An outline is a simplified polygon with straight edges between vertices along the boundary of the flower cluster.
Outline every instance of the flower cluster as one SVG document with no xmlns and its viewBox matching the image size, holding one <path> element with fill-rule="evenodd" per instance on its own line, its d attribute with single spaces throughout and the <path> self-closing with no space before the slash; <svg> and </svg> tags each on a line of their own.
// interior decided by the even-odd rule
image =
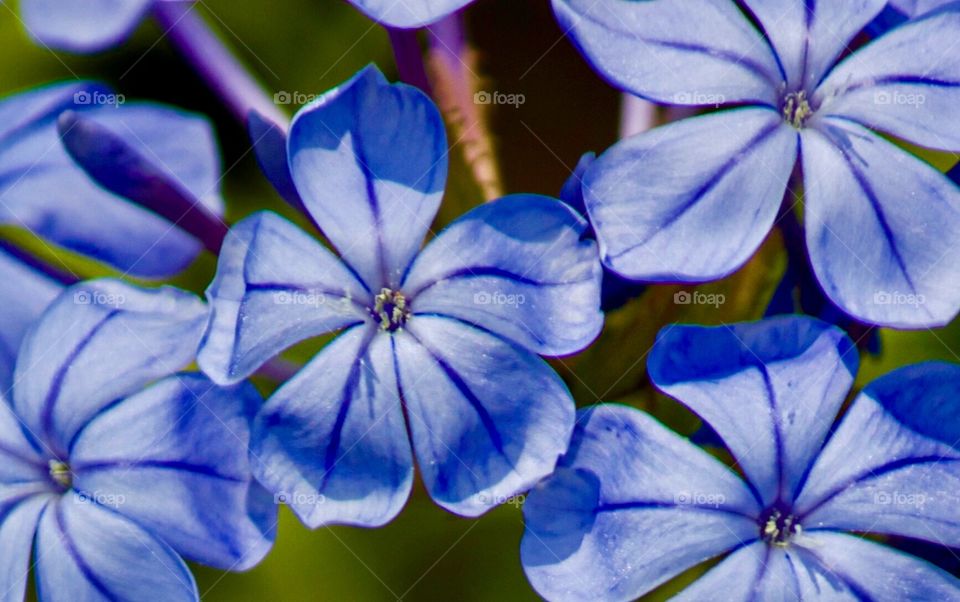
<svg viewBox="0 0 960 602">
<path fill-rule="evenodd" d="M 899 366 L 866 384 L 857 384 L 860 345 L 874 348 L 890 329 L 939 329 L 960 312 L 960 188 L 918 153 L 960 151 L 960 2 L 857 0 L 552 0 L 559 23 L 597 73 L 625 93 L 662 106 L 664 124 L 622 139 L 600 155 L 585 152 L 558 196 L 511 194 L 475 205 L 450 221 L 441 213 L 450 165 L 484 170 L 485 160 L 453 163 L 445 122 L 471 137 L 457 99 L 478 92 L 464 69 L 405 62 L 420 57 L 414 29 L 443 23 L 444 39 L 459 47 L 457 14 L 470 0 L 350 0 L 389 31 L 405 83 L 391 83 L 373 64 L 301 108 L 291 121 L 275 108 L 190 7 L 162 0 L 22 0 L 20 8 L 28 33 L 43 46 L 81 53 L 117 46 L 149 14 L 159 21 L 248 132 L 262 171 L 298 217 L 260 209 L 227 226 L 218 147 L 208 118 L 127 97 L 101 84 L 83 81 L 47 85 L 0 100 L 0 223 L 25 236 L 0 235 L 0 599 L 29 598 L 31 573 L 39 600 L 200 600 L 187 560 L 227 572 L 253 569 L 273 547 L 281 504 L 307 526 L 382 527 L 401 514 L 418 480 L 433 503 L 456 516 L 474 519 L 503 504 L 523 508 L 522 568 L 535 591 L 549 601 L 622 600 L 674 592 L 679 600 L 959 600 L 960 577 L 930 555 L 903 549 L 960 549 L 960 365 L 937 361 Z M 646 369 L 622 404 L 570 393 L 581 374 L 628 352 L 639 323 L 651 324 L 649 345 L 628 360 Z M 660 286 L 727 281 L 756 255 L 775 227 L 786 270 L 752 276 L 777 288 L 689 292 Z M 169 280 L 205 251 L 217 260 L 203 282 L 207 299 L 169 285 L 135 286 L 122 279 Z M 677 324 L 690 312 L 726 305 L 729 296 L 768 296 L 720 325 Z M 294 364 L 288 350 L 312 339 L 313 356 Z M 87 266 L 120 272 L 116 278 L 92 278 Z M 489 173 L 471 174 L 481 190 Z"/>
</svg>

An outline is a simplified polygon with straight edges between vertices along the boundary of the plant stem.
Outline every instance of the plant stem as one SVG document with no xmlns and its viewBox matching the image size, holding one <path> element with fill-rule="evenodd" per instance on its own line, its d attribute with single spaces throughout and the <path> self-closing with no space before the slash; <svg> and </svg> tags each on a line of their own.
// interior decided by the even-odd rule
<svg viewBox="0 0 960 602">
<path fill-rule="evenodd" d="M 289 117 L 280 110 L 262 87 L 197 13 L 189 3 L 163 1 L 155 3 L 153 10 L 154 17 L 184 57 L 220 98 L 238 121 L 245 126 L 250 112 L 254 110 L 284 126 L 289 123 Z"/>
<path fill-rule="evenodd" d="M 465 159 L 486 200 L 492 200 L 502 195 L 502 185 L 498 166 L 496 162 L 491 135 L 485 113 L 486 105 L 477 103 L 475 97 L 479 90 L 480 77 L 473 71 L 476 63 L 474 55 L 467 42 L 461 13 L 454 13 L 427 28 L 429 47 L 428 70 L 435 98 L 451 127 L 453 137 L 462 146 Z"/>
<path fill-rule="evenodd" d="M 657 105 L 629 93 L 622 93 L 621 98 L 621 116 L 619 136 L 623 139 L 645 132 L 656 126 L 657 116 Z"/>
<path fill-rule="evenodd" d="M 417 36 L 417 30 L 400 29 L 391 27 L 386 27 L 393 50 L 400 79 L 404 82 L 419 88 L 427 94 L 431 94 L 431 89 L 423 59 L 422 52 Z"/>
</svg>

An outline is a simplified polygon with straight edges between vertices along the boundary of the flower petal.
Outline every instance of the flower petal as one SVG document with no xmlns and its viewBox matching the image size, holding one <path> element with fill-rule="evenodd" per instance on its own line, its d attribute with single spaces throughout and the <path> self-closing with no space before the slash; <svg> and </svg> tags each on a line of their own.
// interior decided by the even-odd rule
<svg viewBox="0 0 960 602">
<path fill-rule="evenodd" d="M 765 506 L 778 499 L 790 500 L 817 454 L 852 384 L 858 363 L 855 346 L 840 329 L 815 319 L 796 316 L 719 327 L 669 326 L 660 331 L 648 362 L 649 377 L 657 387 L 693 410 L 718 433 L 747 476 Z"/>
<path fill-rule="evenodd" d="M 0 558 L 0 598 L 6 602 L 21 602 L 26 599 L 27 582 L 31 571 L 30 561 L 34 538 L 41 513 L 50 501 L 50 496 L 34 496 L 25 500 L 21 499 L 13 505 L 0 504 L 0 549 L 4 550 Z"/>
<path fill-rule="evenodd" d="M 886 34 L 849 57 L 834 69 L 815 94 L 814 101 L 822 103 L 817 113 L 851 119 L 869 127 L 882 130 L 920 145 L 943 150 L 960 150 L 960 57 L 953 46 L 960 35 L 960 5 L 954 5 L 912 20 Z"/>
<path fill-rule="evenodd" d="M 412 311 L 416 314 L 436 314 L 454 318 L 505 337 L 530 350 L 547 355 L 563 355 L 581 350 L 595 338 L 602 327 L 603 317 L 599 307 L 601 270 L 594 241 L 581 239 L 587 224 L 567 206 L 550 198 L 531 195 L 515 195 L 477 207 L 453 223 L 431 242 L 417 258 L 402 288 L 412 297 Z"/>
<path fill-rule="evenodd" d="M 342 262 L 314 239 L 285 219 L 273 213 L 260 212 L 234 225 L 225 240 L 219 259 L 217 273 L 206 292 L 211 308 L 210 319 L 198 356 L 199 365 L 207 375 L 220 384 L 239 382 L 276 354 L 299 341 L 364 321 L 368 316 L 362 304 L 372 302 L 372 296 Z"/>
<path fill-rule="evenodd" d="M 447 143 L 442 118 L 434 103 L 418 89 L 404 84 L 389 84 L 375 66 L 369 66 L 342 85 L 325 94 L 299 112 L 293 121 L 288 140 L 288 153 L 292 177 L 307 208 L 325 235 L 373 291 L 383 287 L 395 288 L 419 249 L 435 215 L 444 189 L 447 171 Z"/>
<path fill-rule="evenodd" d="M 0 397 L 9 396 L 16 356 L 23 337 L 27 330 L 62 289 L 60 284 L 45 274 L 22 262 L 16 257 L 0 248 L 0 282 L 5 283 L 0 288 L 0 306 L 3 310 L 0 314 Z"/>
<path fill-rule="evenodd" d="M 278 194 L 292 206 L 306 214 L 306 210 L 293 182 L 289 166 L 287 154 L 287 134 L 283 127 L 274 122 L 268 117 L 253 110 L 249 113 L 247 125 L 248 133 L 259 165 L 264 175 L 274 187 Z"/>
<path fill-rule="evenodd" d="M 16 415 L 4 394 L 0 393 L 0 484 L 9 483 L 30 483 L 47 484 L 49 480 L 49 466 L 47 462 L 48 452 L 35 439 Z"/>
<path fill-rule="evenodd" d="M 708 105 L 749 102 L 776 105 L 776 91 L 783 79 L 770 47 L 733 2 L 704 0 L 638 2 L 625 0 L 553 0 L 554 9 L 565 32 L 569 33 L 596 70 L 619 87 L 656 102 L 683 105 Z"/>
<path fill-rule="evenodd" d="M 717 593 L 722 591 L 722 599 L 731 602 L 759 600 L 854 602 L 865 600 L 956 600 L 959 582 L 946 572 L 917 558 L 885 546 L 852 535 L 818 531 L 803 535 L 803 543 L 787 548 L 772 547 L 764 543 L 756 543 L 738 550 L 672 599 L 678 602 L 691 602 L 717 599 Z"/>
<path fill-rule="evenodd" d="M 81 2 L 64 2 L 60 0 L 21 0 L 20 8 L 27 31 L 37 42 L 45 47 L 79 53 L 90 53 L 102 50 L 120 43 L 129 36 L 154 0 L 85 0 Z"/>
<path fill-rule="evenodd" d="M 572 445 L 556 473 L 534 489 L 524 507 L 526 529 L 521 548 L 524 570 L 537 592 L 549 600 L 632 600 L 694 565 L 757 538 L 760 529 L 753 517 L 760 512 L 755 499 L 736 475 L 706 453 L 669 430 L 644 413 L 622 406 L 606 404 L 580 411 Z"/>
<path fill-rule="evenodd" d="M 405 402 L 415 450 L 424 483 L 431 497 L 445 509 L 463 516 L 477 516 L 523 492 L 552 471 L 559 456 L 566 451 L 574 422 L 574 403 L 560 377 L 540 358 L 493 335 L 442 317 L 416 316 L 394 337 L 401 394 Z"/>
<path fill-rule="evenodd" d="M 745 0 L 746 4 L 756 17 L 775 50 L 780 63 L 787 74 L 788 89 L 810 89 L 816 86 L 841 54 L 846 50 L 854 37 L 879 14 L 886 4 L 886 0 L 846 0 L 842 2 L 799 0 Z"/>
<path fill-rule="evenodd" d="M 248 450 L 250 423 L 262 400 L 249 382 L 234 389 L 221 389 L 197 373 L 170 376 L 99 414 L 79 433 L 70 455 L 75 489 L 92 502 L 110 507 L 156 533 L 181 554 L 203 564 L 230 570 L 245 570 L 257 564 L 271 548 L 276 526 L 276 508 L 269 497 L 263 505 L 264 492 L 252 479 Z"/>
<path fill-rule="evenodd" d="M 217 139 L 210 120 L 204 116 L 156 103 L 125 103 L 121 106 L 99 106 L 80 112 L 82 117 L 95 123 L 121 139 L 154 170 L 164 175 L 172 184 L 186 191 L 212 213 L 223 215 L 224 202 L 220 194 L 220 183 L 223 177 Z"/>
<path fill-rule="evenodd" d="M 858 597 L 856 591 L 825 567 L 806 550 L 795 546 L 783 548 L 758 542 L 737 550 L 672 599 L 681 602 L 716 599 L 717 593 L 722 591 L 722 599 L 731 602 L 749 602 L 755 600 L 787 602 L 817 600 L 836 602 L 846 601 L 853 602 L 869 598 Z"/>
<path fill-rule="evenodd" d="M 372 19 L 389 26 L 401 28 L 414 28 L 421 27 L 431 24 L 471 3 L 474 0 L 349 0 Z"/>
<path fill-rule="evenodd" d="M 287 503 L 302 521 L 311 528 L 329 524 L 345 524 L 371 527 L 384 525 L 399 513 L 412 490 L 413 462 L 396 381 L 391 337 L 366 327 L 353 327 L 334 340 L 302 370 L 275 393 L 264 407 L 256 422 L 251 446 L 256 476 L 275 496 L 278 501 Z"/>
<path fill-rule="evenodd" d="M 174 602 L 193 602 L 199 599 L 193 576 L 180 558 L 171 548 L 135 523 L 97 504 L 91 503 L 77 494 L 69 494 L 47 507 L 40 520 L 37 536 L 36 570 L 39 599 L 52 602 L 80 600 L 142 600 L 153 599 Z"/>
<path fill-rule="evenodd" d="M 898 369 L 870 383 L 855 400 L 813 467 L 797 503 L 805 528 L 828 528 L 902 535 L 927 540 L 954 547 L 960 546 L 960 450 L 957 446 L 960 436 L 960 366 L 942 363 L 925 363 Z"/>
<path fill-rule="evenodd" d="M 889 4 L 894 7 L 905 15 L 912 17 L 920 15 L 955 1 L 956 0 L 890 0 Z"/>
<path fill-rule="evenodd" d="M 0 119 L 8 118 L 11 122 L 0 130 L 0 222 L 22 227 L 71 250 L 83 253 L 137 276 L 161 277 L 176 273 L 190 263 L 199 251 L 199 242 L 163 218 L 101 188 L 69 156 L 58 133 L 57 118 L 69 109 L 111 130 L 147 158 L 159 173 L 165 173 L 192 193 L 214 213 L 223 211 L 216 182 L 220 179 L 219 158 L 210 125 L 205 118 L 150 104 L 103 106 L 106 101 L 121 102 L 107 89 L 92 83 L 72 83 L 45 87 L 5 99 L 0 104 Z"/>
<path fill-rule="evenodd" d="M 774 110 L 747 108 L 688 119 L 618 142 L 589 167 L 585 179 L 586 204 L 599 241 L 604 264 L 630 278 L 657 281 L 703 281 L 720 278 L 740 267 L 752 255 L 771 229 L 796 158 L 797 135 Z"/>
<path fill-rule="evenodd" d="M 138 390 L 152 380 L 175 372 L 193 360 L 207 312 L 203 303 L 192 294 L 169 287 L 152 290 L 140 289 L 115 280 L 101 280 L 82 283 L 69 288 L 55 300 L 26 338 L 18 356 L 13 407 L 27 426 L 59 454 L 63 454 L 80 428 L 106 406 Z"/>
<path fill-rule="evenodd" d="M 806 534 L 805 551 L 815 557 L 828 577 L 833 579 L 836 586 L 842 585 L 849 589 L 849 600 L 956 600 L 960 589 L 960 580 L 932 564 L 900 551 L 854 535 L 823 531 Z M 830 599 L 829 592 L 820 592 L 820 598 L 816 598 L 814 591 L 801 591 L 802 599 Z"/>
<path fill-rule="evenodd" d="M 814 271 L 826 294 L 845 311 L 864 322 L 900 328 L 938 327 L 948 323 L 960 308 L 960 288 L 955 284 L 960 278 L 960 189 L 937 170 L 853 122 L 828 119 L 821 128 L 804 130 L 802 147 L 806 194 L 805 209 L 806 239 Z"/>
</svg>

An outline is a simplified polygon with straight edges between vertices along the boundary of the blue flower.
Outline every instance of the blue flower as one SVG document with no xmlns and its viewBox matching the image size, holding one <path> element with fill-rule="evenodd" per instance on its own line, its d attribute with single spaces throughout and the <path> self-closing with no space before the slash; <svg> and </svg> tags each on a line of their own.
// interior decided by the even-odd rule
<svg viewBox="0 0 960 602">
<path fill-rule="evenodd" d="M 30 570 L 35 573 L 39 600 L 120 599 L 198 600 L 196 585 L 182 558 L 225 569 L 243 570 L 256 564 L 271 548 L 277 511 L 270 496 L 252 480 L 248 455 L 249 423 L 262 400 L 250 384 L 222 390 L 200 374 L 176 373 L 192 361 L 206 320 L 206 306 L 195 296 L 169 288 L 148 291 L 109 280 L 78 284 L 57 297 L 25 339 L 18 356 L 12 393 L 0 395 L 0 572 L 5 600 L 23 600 Z"/>
<path fill-rule="evenodd" d="M 420 250 L 440 202 L 446 178 L 448 146 L 438 109 L 423 93 L 407 85 L 390 85 L 372 66 L 302 110 L 293 121 L 288 142 L 289 172 L 315 224 L 340 253 L 339 259 L 310 236 L 275 214 L 261 212 L 235 225 L 225 241 L 216 276 L 207 293 L 213 312 L 199 355 L 200 367 L 218 383 L 231 383 L 250 374 L 267 359 L 300 340 L 337 330 L 343 331 L 268 401 L 255 423 L 252 446 L 256 476 L 310 526 L 334 523 L 372 526 L 386 523 L 400 511 L 412 488 L 414 452 L 427 490 L 439 505 L 460 515 L 477 516 L 549 474 L 566 447 L 573 427 L 574 405 L 560 377 L 538 355 L 572 354 L 592 342 L 602 326 L 599 298 L 600 266 L 594 242 L 581 239 L 587 223 L 563 203 L 543 196 L 515 195 L 479 207 L 461 217 Z"/>
<path fill-rule="evenodd" d="M 744 477 L 638 409 L 609 404 L 583 410 L 568 455 L 562 459 L 555 474 L 531 493 L 524 507 L 526 530 L 521 547 L 525 571 L 537 591 L 549 600 L 631 600 L 700 563 L 728 554 L 679 595 L 678 600 L 875 599 L 957 600 L 960 595 L 960 581 L 939 568 L 856 533 L 897 535 L 954 547 L 960 545 L 960 366 L 934 362 L 902 368 L 872 382 L 858 395 L 837 425 L 833 424 L 852 384 L 858 363 L 854 345 L 840 330 L 811 318 L 793 317 L 723 327 L 667 326 L 660 334 L 648 362 L 650 378 L 659 389 L 688 406 L 718 433 Z"/>
<path fill-rule="evenodd" d="M 960 308 L 960 190 L 937 170 L 873 132 L 877 129 L 928 148 L 960 151 L 960 55 L 949 50 L 960 35 L 960 5 L 955 4 L 914 19 L 839 60 L 854 37 L 886 5 L 883 0 L 833 2 L 746 0 L 747 15 L 731 0 L 650 1 L 604 0 L 553 0 L 557 14 L 595 68 L 616 85 L 656 102 L 686 105 L 738 105 L 732 109 L 688 119 L 619 142 L 596 161 L 585 173 L 585 199 L 605 264 L 627 277 L 652 281 L 700 282 L 724 277 L 742 265 L 760 245 L 775 222 L 792 172 L 798 164 L 803 168 L 805 241 L 818 281 L 833 303 L 863 322 L 898 327 L 925 327 L 946 324 Z M 786 208 L 796 203 L 788 194 Z"/>
<path fill-rule="evenodd" d="M 155 2 L 163 2 L 169 0 L 20 0 L 20 9 L 26 30 L 37 42 L 50 48 L 79 53 L 88 53 L 103 50 L 119 44 L 130 35 Z"/>
<path fill-rule="evenodd" d="M 474 0 L 348 0 L 372 19 L 389 26 L 408 29 L 422 27 L 432 24 L 470 4 Z"/>
<path fill-rule="evenodd" d="M 152 278 L 172 275 L 187 266 L 202 248 L 200 242 L 168 220 L 104 188 L 75 162 L 65 146 L 91 127 L 99 141 L 111 136 L 125 145 L 127 163 L 120 163 L 117 155 L 100 159 L 115 180 L 127 175 L 139 182 L 140 189 L 129 191 L 130 197 L 151 196 L 158 190 L 174 191 L 217 216 L 224 210 L 218 187 L 221 179 L 219 150 L 208 119 L 154 103 L 130 102 L 108 88 L 92 82 L 69 82 L 43 87 L 8 97 L 0 103 L 0 223 L 22 227 L 49 241 L 107 263 L 131 275 Z M 88 151 L 77 143 L 74 150 L 80 154 Z"/>
</svg>

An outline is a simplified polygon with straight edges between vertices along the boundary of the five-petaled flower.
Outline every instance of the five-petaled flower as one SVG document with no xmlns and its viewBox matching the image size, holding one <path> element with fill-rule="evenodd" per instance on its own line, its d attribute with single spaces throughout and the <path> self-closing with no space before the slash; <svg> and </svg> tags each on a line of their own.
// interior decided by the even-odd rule
<svg viewBox="0 0 960 602">
<path fill-rule="evenodd" d="M 308 526 L 337 523 L 371 526 L 386 523 L 400 511 L 412 488 L 414 452 L 427 490 L 438 504 L 461 515 L 475 516 L 528 488 L 550 472 L 568 444 L 574 422 L 574 404 L 560 377 L 536 354 L 561 355 L 576 352 L 592 342 L 603 324 L 598 300 L 601 269 L 594 241 L 581 239 L 587 223 L 568 206 L 554 199 L 530 195 L 507 197 L 469 211 L 420 249 L 442 198 L 447 168 L 447 141 L 438 109 L 423 93 L 407 85 L 389 85 L 373 66 L 303 109 L 294 120 L 288 140 L 289 169 L 298 192 L 317 227 L 340 253 L 339 259 L 302 230 L 274 214 L 259 213 L 235 225 L 224 243 L 215 280 L 207 291 L 212 316 L 199 355 L 200 367 L 218 383 L 232 383 L 249 375 L 267 359 L 300 340 L 337 330 L 343 331 L 267 402 L 256 422 L 252 442 L 256 476 L 285 500 Z"/>
<path fill-rule="evenodd" d="M 738 106 L 678 122 L 619 142 L 596 161 L 585 173 L 585 199 L 605 264 L 625 276 L 641 280 L 699 282 L 725 277 L 748 260 L 773 226 L 795 165 L 802 166 L 807 249 L 816 275 L 826 294 L 843 310 L 864 322 L 897 327 L 926 327 L 947 324 L 960 307 L 960 190 L 940 172 L 872 131 L 879 130 L 929 148 L 960 151 L 960 56 L 953 47 L 960 34 L 960 5 L 945 6 L 906 23 L 844 57 L 855 35 L 883 9 L 886 1 L 734 0 L 554 0 L 555 11 L 593 65 L 614 84 L 653 101 L 681 105 Z M 786 194 L 787 207 L 792 210 L 793 196 Z"/>
<path fill-rule="evenodd" d="M 569 454 L 562 459 L 555 474 L 529 494 L 524 510 L 527 528 L 522 545 L 523 566 L 534 587 L 549 600 L 631 600 L 692 567 L 725 553 L 729 554 L 681 593 L 679 600 L 902 600 L 956 600 L 960 595 L 960 581 L 929 563 L 864 537 L 862 533 L 897 535 L 955 547 L 960 544 L 960 366 L 934 362 L 901 368 L 868 384 L 834 426 L 857 370 L 856 348 L 840 330 L 811 318 L 791 317 L 723 327 L 669 326 L 662 330 L 647 362 L 653 384 L 691 409 L 716 431 L 742 471 L 743 476 L 639 410 L 617 405 L 600 405 L 582 411 Z"/>
<path fill-rule="evenodd" d="M 19 353 L 11 396 L 0 394 L 0 583 L 4 600 L 23 600 L 29 573 L 35 571 L 39 600 L 149 599 L 187 601 L 200 599 L 193 578 L 181 557 L 228 570 L 248 569 L 259 561 L 272 546 L 276 513 L 272 498 L 253 481 L 248 454 L 249 424 L 262 400 L 250 384 L 221 389 L 200 374 L 176 372 L 192 361 L 206 320 L 206 306 L 193 295 L 170 288 L 148 291 L 107 280 L 78 284 L 57 297 L 26 337 Z"/>
</svg>

